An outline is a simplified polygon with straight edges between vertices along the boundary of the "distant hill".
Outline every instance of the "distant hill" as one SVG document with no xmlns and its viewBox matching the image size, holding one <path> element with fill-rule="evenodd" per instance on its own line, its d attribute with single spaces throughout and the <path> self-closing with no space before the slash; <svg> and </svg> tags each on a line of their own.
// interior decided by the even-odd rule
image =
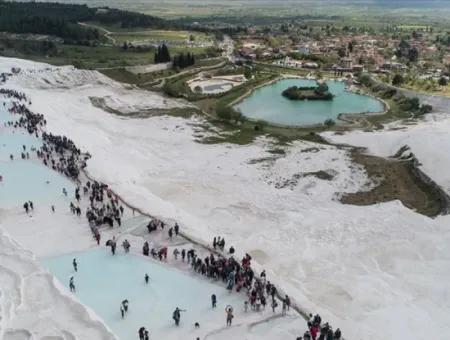
<svg viewBox="0 0 450 340">
<path fill-rule="evenodd" d="M 116 7 L 132 7 L 139 2 L 142 7 L 156 5 L 164 5 L 168 7 L 172 6 L 183 5 L 187 7 L 202 5 L 231 7 L 234 5 L 251 5 L 264 4 L 262 5 L 280 6 L 305 4 L 309 6 L 318 5 L 316 6 L 333 5 L 345 5 L 358 6 L 412 8 L 450 8 L 450 0 L 229 0 L 225 2 L 221 0 L 149 0 L 142 1 L 136 0 L 49 0 L 43 0 L 52 2 L 71 3 L 86 4 L 93 7 L 105 6 Z M 22 2 L 33 2 L 36 0 L 22 0 Z M 120 3 L 123 6 L 113 6 Z"/>
<path fill-rule="evenodd" d="M 372 6 L 377 7 L 400 8 L 409 8 L 413 9 L 416 8 L 420 9 L 433 8 L 450 8 L 450 1 L 446 0 L 363 0 L 359 1 L 355 0 L 342 0 L 341 2 L 350 4 L 354 6 L 361 5 Z"/>
<path fill-rule="evenodd" d="M 450 7 L 450 0 L 229 0 L 225 1 L 219 0 L 93 0 L 43 0 L 71 4 L 85 4 L 91 7 L 101 7 L 106 6 L 123 10 L 139 12 L 169 19 L 188 17 L 207 17 L 214 15 L 236 17 L 246 16 L 253 14 L 260 16 L 284 16 L 308 14 L 352 16 L 354 14 L 368 14 L 367 9 L 382 15 L 384 10 L 394 10 L 398 13 L 407 14 L 418 12 L 423 12 L 430 16 L 437 16 L 446 21 Z M 36 1 L 34 0 L 20 0 L 24 2 Z"/>
<path fill-rule="evenodd" d="M 146 27 L 162 29 L 175 27 L 173 24 L 165 20 L 154 16 L 122 10 L 106 8 L 94 8 L 79 4 L 58 3 L 50 2 L 12 2 L 0 0 L 0 31 L 15 33 L 28 33 L 53 35 L 64 39 L 65 43 L 72 43 L 88 45 L 100 38 L 99 30 L 81 26 L 77 23 L 85 21 L 95 21 L 104 24 L 112 24 L 119 25 L 123 28 Z"/>
</svg>

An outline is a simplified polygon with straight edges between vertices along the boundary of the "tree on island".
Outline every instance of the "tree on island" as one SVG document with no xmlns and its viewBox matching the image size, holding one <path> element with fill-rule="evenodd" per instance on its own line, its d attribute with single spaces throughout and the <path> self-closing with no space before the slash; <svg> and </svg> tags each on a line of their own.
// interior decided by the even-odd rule
<svg viewBox="0 0 450 340">
<path fill-rule="evenodd" d="M 321 82 L 315 90 L 316 93 L 320 95 L 323 95 L 327 93 L 329 89 L 327 84 L 323 82 L 322 84 Z"/>
<path fill-rule="evenodd" d="M 325 83 L 320 83 L 317 87 L 301 87 L 293 86 L 288 88 L 282 92 L 283 96 L 291 100 L 332 100 L 335 96 L 331 93 L 329 91 L 328 85 Z"/>
</svg>

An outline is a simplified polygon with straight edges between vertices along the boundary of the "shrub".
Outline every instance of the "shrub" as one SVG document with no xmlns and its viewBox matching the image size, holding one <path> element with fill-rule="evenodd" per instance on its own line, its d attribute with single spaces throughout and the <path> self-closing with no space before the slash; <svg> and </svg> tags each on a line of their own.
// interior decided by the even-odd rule
<svg viewBox="0 0 450 340">
<path fill-rule="evenodd" d="M 439 82 L 438 82 L 440 86 L 446 86 L 448 85 L 448 81 L 445 77 L 441 77 L 439 80 Z"/>
<path fill-rule="evenodd" d="M 433 107 L 432 106 L 427 104 L 422 104 L 424 105 L 421 105 L 417 113 L 417 115 L 421 116 L 422 115 L 429 113 L 431 113 L 433 109 Z"/>
<path fill-rule="evenodd" d="M 399 105 L 402 110 L 407 111 L 416 112 L 419 110 L 420 106 L 420 102 L 418 98 L 416 97 L 410 98 L 404 97 L 399 101 Z"/>
<path fill-rule="evenodd" d="M 227 106 L 222 105 L 218 105 L 216 108 L 216 113 L 219 118 L 225 120 L 231 120 L 233 115 L 233 112 L 234 110 Z"/>
<path fill-rule="evenodd" d="M 324 125 L 325 125 L 330 128 L 331 127 L 335 125 L 336 124 L 334 120 L 332 119 L 327 119 L 324 121 Z"/>
<path fill-rule="evenodd" d="M 385 91 L 381 93 L 381 97 L 385 99 L 389 99 L 393 97 L 393 96 L 397 94 L 397 90 L 395 89 L 386 89 Z"/>
<path fill-rule="evenodd" d="M 367 87 L 371 87 L 372 83 L 372 80 L 369 74 L 361 74 L 358 78 L 359 82 L 363 85 Z"/>
<path fill-rule="evenodd" d="M 247 66 L 244 70 L 244 75 L 247 80 L 250 79 L 251 79 L 252 75 L 252 70 L 248 67 Z"/>
<path fill-rule="evenodd" d="M 268 124 L 266 121 L 262 120 L 257 120 L 255 125 L 254 128 L 255 131 L 263 131 L 264 129 Z"/>
<path fill-rule="evenodd" d="M 404 79 L 402 75 L 398 74 L 395 74 L 392 80 L 392 85 L 396 86 L 400 85 L 404 83 Z"/>
</svg>

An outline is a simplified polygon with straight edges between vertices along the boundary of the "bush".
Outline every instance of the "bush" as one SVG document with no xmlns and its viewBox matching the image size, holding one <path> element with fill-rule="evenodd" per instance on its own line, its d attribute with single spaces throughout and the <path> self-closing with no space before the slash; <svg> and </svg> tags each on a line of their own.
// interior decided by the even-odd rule
<svg viewBox="0 0 450 340">
<path fill-rule="evenodd" d="M 252 78 L 252 70 L 248 67 L 247 66 L 244 70 L 244 75 L 247 80 Z"/>
<path fill-rule="evenodd" d="M 246 120 L 244 118 L 244 117 L 241 113 L 226 105 L 218 104 L 216 107 L 216 113 L 219 118 L 223 120 L 229 121 L 233 121 L 237 122 Z"/>
<path fill-rule="evenodd" d="M 446 86 L 448 85 L 448 81 L 447 80 L 445 77 L 441 77 L 439 80 L 439 82 L 438 82 L 440 86 Z"/>
<path fill-rule="evenodd" d="M 429 113 L 431 113 L 433 109 L 433 107 L 432 106 L 427 104 L 422 104 L 417 113 L 417 115 L 421 116 L 422 115 Z"/>
<path fill-rule="evenodd" d="M 216 108 L 216 113 L 218 117 L 224 120 L 231 120 L 232 118 L 233 112 L 234 110 L 227 106 L 218 105 Z"/>
<path fill-rule="evenodd" d="M 417 97 L 411 98 L 404 97 L 400 100 L 399 101 L 399 105 L 402 110 L 406 111 L 417 112 L 420 108 L 420 102 L 418 98 Z"/>
<path fill-rule="evenodd" d="M 363 85 L 367 87 L 371 87 L 372 85 L 372 80 L 369 74 L 361 74 L 358 78 L 359 82 Z"/>
<path fill-rule="evenodd" d="M 333 119 L 327 119 L 324 121 L 324 125 L 325 125 L 329 128 L 337 124 L 335 122 Z"/>
<path fill-rule="evenodd" d="M 404 79 L 402 75 L 398 74 L 395 74 L 392 80 L 392 85 L 396 86 L 400 85 L 404 83 Z"/>
<path fill-rule="evenodd" d="M 393 96 L 397 94 L 397 90 L 395 89 L 387 89 L 381 93 L 381 97 L 385 99 L 389 99 L 393 97 Z"/>
<path fill-rule="evenodd" d="M 79 60 L 75 60 L 70 63 L 76 68 L 79 69 L 86 69 L 86 66 L 84 62 Z"/>
<path fill-rule="evenodd" d="M 262 120 L 257 120 L 255 125 L 254 126 L 254 131 L 263 131 L 264 129 L 268 124 L 266 121 Z"/>
</svg>

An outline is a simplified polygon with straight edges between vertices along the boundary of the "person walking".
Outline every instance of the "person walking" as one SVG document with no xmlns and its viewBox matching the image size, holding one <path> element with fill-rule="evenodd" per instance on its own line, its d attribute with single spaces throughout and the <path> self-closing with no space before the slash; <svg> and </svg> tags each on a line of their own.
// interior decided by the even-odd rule
<svg viewBox="0 0 450 340">
<path fill-rule="evenodd" d="M 216 308 L 217 300 L 217 298 L 215 294 L 212 294 L 211 297 L 212 308 Z"/>
<path fill-rule="evenodd" d="M 181 316 L 181 311 L 184 311 L 182 310 L 178 307 L 177 306 L 173 313 L 172 318 L 174 319 L 176 327 L 177 325 L 178 327 L 180 322 Z"/>
<path fill-rule="evenodd" d="M 229 328 L 232 324 L 232 321 L 234 317 L 233 312 L 233 308 L 230 306 L 229 305 L 226 309 L 226 323 Z"/>
<path fill-rule="evenodd" d="M 74 279 L 73 275 L 70 279 L 69 283 L 69 287 L 71 292 L 75 292 L 75 288 Z"/>
</svg>

